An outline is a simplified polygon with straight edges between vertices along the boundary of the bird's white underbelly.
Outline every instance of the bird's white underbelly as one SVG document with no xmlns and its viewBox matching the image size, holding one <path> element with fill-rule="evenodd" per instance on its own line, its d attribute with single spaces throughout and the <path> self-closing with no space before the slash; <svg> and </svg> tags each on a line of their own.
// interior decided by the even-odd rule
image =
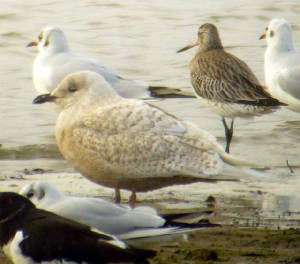
<svg viewBox="0 0 300 264">
<path fill-rule="evenodd" d="M 272 108 L 270 107 L 263 107 L 250 105 L 233 103 L 218 102 L 199 97 L 201 102 L 211 109 L 214 112 L 219 115 L 223 117 L 233 118 L 240 117 L 245 118 L 249 118 L 267 113 L 272 112 Z"/>
<path fill-rule="evenodd" d="M 24 239 L 22 231 L 18 231 L 13 239 L 5 246 L 3 248 L 4 253 L 9 257 L 14 264 L 78 264 L 78 263 L 72 261 L 58 260 L 48 261 L 36 262 L 34 261 L 29 257 L 24 256 L 19 245 L 23 240 Z M 87 264 L 86 262 L 83 262 L 79 264 Z"/>
</svg>

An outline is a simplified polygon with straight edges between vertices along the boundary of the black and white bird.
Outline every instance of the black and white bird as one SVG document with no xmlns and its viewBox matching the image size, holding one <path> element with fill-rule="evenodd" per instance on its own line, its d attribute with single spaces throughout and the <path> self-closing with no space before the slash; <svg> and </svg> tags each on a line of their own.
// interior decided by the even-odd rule
<svg viewBox="0 0 300 264">
<path fill-rule="evenodd" d="M 101 64 L 97 59 L 88 57 L 72 52 L 70 48 L 65 34 L 58 26 L 48 26 L 43 29 L 38 38 L 38 41 L 33 41 L 28 44 L 27 47 L 37 46 L 39 52 L 34 61 L 33 68 L 33 75 L 34 87 L 39 94 L 50 93 L 68 74 L 83 70 L 87 70 L 95 72 L 102 76 L 121 96 L 129 98 L 140 98 L 145 99 L 153 97 L 158 98 L 172 97 L 170 98 L 194 97 L 192 93 L 188 94 L 178 89 L 156 86 L 150 86 L 138 81 L 125 79 L 119 76 L 117 73 Z"/>
<path fill-rule="evenodd" d="M 0 195 L 0 245 L 5 254 L 9 257 L 14 264 L 93 264 L 116 263 L 148 263 L 147 259 L 153 257 L 156 253 L 151 250 L 135 249 L 127 245 L 113 236 L 103 233 L 90 227 L 62 217 L 50 212 L 36 208 L 34 204 L 26 198 L 16 193 L 8 192 L 2 192 Z"/>
<path fill-rule="evenodd" d="M 104 232 L 115 235 L 122 240 L 132 240 L 142 238 L 143 239 L 180 234 L 205 228 L 219 226 L 215 224 L 205 223 L 186 224 L 176 221 L 182 216 L 186 218 L 188 214 L 169 215 L 165 217 L 159 216 L 154 208 L 147 206 L 141 206 L 133 208 L 116 204 L 100 198 L 68 196 L 62 193 L 53 186 L 47 182 L 41 181 L 26 184 L 19 192 L 19 193 L 32 201 L 38 208 L 47 210 L 62 216 L 98 229 Z"/>
</svg>

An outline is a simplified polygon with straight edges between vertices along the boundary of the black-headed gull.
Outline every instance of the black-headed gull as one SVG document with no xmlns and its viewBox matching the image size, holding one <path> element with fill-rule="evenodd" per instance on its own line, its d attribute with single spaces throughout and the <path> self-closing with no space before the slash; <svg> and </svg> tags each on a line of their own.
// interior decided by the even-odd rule
<svg viewBox="0 0 300 264">
<path fill-rule="evenodd" d="M 264 61 L 265 81 L 269 92 L 277 99 L 287 104 L 287 108 L 300 113 L 300 58 L 299 54 L 294 46 L 293 41 L 292 31 L 290 26 L 286 20 L 281 18 L 271 20 L 265 32 L 259 39 L 266 39 L 267 47 L 264 57 Z"/>
<path fill-rule="evenodd" d="M 272 112 L 277 109 L 283 104 L 271 96 L 260 83 L 247 64 L 235 56 L 224 50 L 216 25 L 207 23 L 200 26 L 198 32 L 198 40 L 177 52 L 181 52 L 196 46 L 200 46 L 195 56 L 191 61 L 189 65 L 192 84 L 197 95 L 201 101 L 219 115 L 221 116 L 223 125 L 225 130 L 226 142 L 225 152 L 230 152 L 230 145 L 233 134 L 233 126 L 234 118 L 238 117 L 247 118 Z M 231 118 L 231 125 L 229 129 L 225 118 Z"/>
<path fill-rule="evenodd" d="M 129 204 L 134 205 L 136 198 L 136 192 L 147 191 L 176 184 L 181 184 L 207 180 L 224 178 L 224 172 L 234 168 L 226 164 L 237 166 L 257 166 L 252 163 L 238 159 L 224 152 L 221 145 L 217 143 L 215 137 L 191 123 L 183 121 L 157 107 L 140 100 L 122 98 L 115 91 L 101 76 L 93 72 L 84 71 L 68 75 L 55 90 L 48 94 L 41 95 L 34 99 L 34 103 L 40 103 L 51 102 L 55 104 L 60 112 L 56 124 L 56 140 L 60 150 L 65 159 L 69 161 L 73 167 L 79 171 L 86 177 L 95 182 L 116 190 L 125 189 L 132 191 Z M 241 178 L 246 175 L 239 173 L 236 177 Z"/>
<path fill-rule="evenodd" d="M 151 250 L 147 250 L 137 249 L 130 247 L 125 243 L 112 236 L 85 225 L 57 215 L 51 212 L 36 208 L 32 202 L 19 194 L 8 192 L 2 192 L 0 195 L 0 245 L 4 252 L 11 260 L 15 264 L 56 264 L 60 263 L 69 264 L 84 264 L 133 263 L 149 263 L 147 259 L 153 257 L 156 253 Z"/>
<path fill-rule="evenodd" d="M 46 182 L 38 181 L 26 185 L 18 192 L 32 201 L 38 208 L 47 210 L 62 216 L 85 224 L 110 234 L 117 235 L 120 239 L 131 240 L 142 238 L 177 234 L 202 228 L 218 226 L 214 224 L 179 224 L 165 219 L 157 214 L 156 210 L 150 207 L 141 206 L 133 209 L 127 206 L 121 206 L 100 198 L 82 197 L 69 196 L 65 195 L 59 191 L 52 185 Z"/>
<path fill-rule="evenodd" d="M 175 98 L 190 97 L 194 97 L 193 93 L 186 93 L 179 90 L 165 87 L 153 86 L 148 86 L 141 82 L 132 80 L 128 80 L 121 77 L 112 70 L 107 68 L 101 64 L 98 60 L 77 54 L 70 50 L 67 39 L 63 31 L 58 26 L 48 26 L 43 29 L 38 38 L 38 41 L 32 41 L 26 46 L 37 46 L 39 52 L 34 61 L 33 68 L 33 76 L 34 86 L 38 94 L 48 93 L 55 89 L 59 82 L 63 80 L 68 74 L 84 70 L 94 71 L 104 77 L 105 79 L 121 96 L 129 98 L 146 98 L 153 97 L 160 98 L 171 97 Z"/>
</svg>

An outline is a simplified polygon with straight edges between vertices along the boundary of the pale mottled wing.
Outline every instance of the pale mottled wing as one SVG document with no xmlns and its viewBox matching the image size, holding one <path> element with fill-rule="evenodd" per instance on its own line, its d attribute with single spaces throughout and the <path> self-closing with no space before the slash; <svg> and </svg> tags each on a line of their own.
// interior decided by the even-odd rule
<svg viewBox="0 0 300 264">
<path fill-rule="evenodd" d="M 214 137 L 192 125 L 185 123 L 157 108 L 141 102 L 128 100 L 126 103 L 120 103 L 107 107 L 103 107 L 93 114 L 89 114 L 78 127 L 73 129 L 73 138 L 76 140 L 75 144 L 89 155 L 101 156 L 101 158 L 116 169 L 120 169 L 120 174 L 128 169 L 133 174 L 147 174 L 153 176 L 164 176 L 174 173 L 187 173 L 197 175 L 202 172 L 208 172 L 207 167 L 209 162 L 215 162 L 213 166 L 219 166 L 219 159 L 216 149 L 216 143 Z M 206 163 L 201 163 L 202 156 L 204 160 L 211 160 Z"/>
<path fill-rule="evenodd" d="M 300 68 L 299 66 L 288 69 L 282 69 L 277 76 L 278 83 L 281 88 L 287 93 L 291 95 L 293 97 L 297 99 L 300 99 Z"/>
<path fill-rule="evenodd" d="M 202 97 L 208 99 L 221 102 L 228 102 L 239 103 L 256 101 L 262 99 L 271 99 L 270 95 L 264 90 L 251 70 L 243 61 L 232 55 L 223 51 L 217 50 L 219 51 L 211 51 L 197 54 L 190 64 L 191 76 L 192 84 L 197 94 Z"/>
<path fill-rule="evenodd" d="M 101 133 L 107 133 L 110 135 L 130 132 L 131 133 L 136 133 L 141 132 L 145 133 L 152 132 L 157 132 L 162 134 L 175 135 L 182 135 L 185 131 L 185 127 L 179 119 L 171 115 L 166 113 L 162 110 L 154 105 L 145 103 L 137 100 L 125 100 L 121 99 L 116 102 L 103 107 L 100 107 L 93 112 L 86 116 L 83 122 L 84 126 L 95 130 L 101 131 Z M 107 122 L 101 122 L 101 120 L 105 120 Z"/>
</svg>

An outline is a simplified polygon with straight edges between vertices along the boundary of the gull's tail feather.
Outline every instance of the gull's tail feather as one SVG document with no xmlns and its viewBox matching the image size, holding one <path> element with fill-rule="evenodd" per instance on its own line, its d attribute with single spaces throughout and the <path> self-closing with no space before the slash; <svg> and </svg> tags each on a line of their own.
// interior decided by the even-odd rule
<svg viewBox="0 0 300 264">
<path fill-rule="evenodd" d="M 133 240 L 142 239 L 148 239 L 160 237 L 165 236 L 170 236 L 198 230 L 202 229 L 207 228 L 219 227 L 220 225 L 216 224 L 206 223 L 193 224 L 183 223 L 174 223 L 168 227 L 148 228 L 131 231 L 130 232 L 118 235 L 118 239 L 119 238 L 123 240 L 126 240 L 126 242 Z"/>
<path fill-rule="evenodd" d="M 160 86 L 149 86 L 149 90 L 151 97 L 158 98 L 195 98 L 195 96 L 193 92 L 185 92 L 179 89 L 166 87 Z"/>
<path fill-rule="evenodd" d="M 276 176 L 272 175 L 260 170 L 254 169 L 247 167 L 243 164 L 244 165 L 238 165 L 241 167 L 235 166 L 233 166 L 229 164 L 225 164 L 224 166 L 224 170 L 220 178 L 225 177 L 226 179 L 230 179 L 247 180 L 268 180 L 276 178 Z"/>
<path fill-rule="evenodd" d="M 195 98 L 195 96 L 193 92 L 185 92 L 179 89 L 166 87 L 162 86 L 148 86 L 148 84 L 138 80 L 131 80 L 120 78 L 118 82 L 113 84 L 115 85 L 114 86 L 120 95 L 126 98 L 133 98 L 148 99 L 155 98 L 159 99 L 159 98 L 163 99 L 164 98 Z"/>
<path fill-rule="evenodd" d="M 274 175 L 268 174 L 270 173 L 265 173 L 265 172 L 254 169 L 246 168 L 241 169 L 248 175 L 253 178 L 253 177 L 257 179 L 266 179 L 264 180 L 273 179 L 277 177 Z"/>
<path fill-rule="evenodd" d="M 224 175 L 222 175 L 230 178 L 231 177 L 237 179 L 254 179 L 252 178 L 259 179 L 272 179 L 277 177 L 264 172 L 261 170 L 265 170 L 269 169 L 269 167 L 264 165 L 249 161 L 248 160 L 240 159 L 230 154 L 225 152 L 224 150 L 220 148 L 219 151 L 220 156 L 225 163 L 224 171 Z"/>
<path fill-rule="evenodd" d="M 222 150 L 219 153 L 221 157 L 224 162 L 233 166 L 242 167 L 252 168 L 256 169 L 263 170 L 269 169 L 269 167 L 264 165 L 249 161 L 241 159 L 238 158 L 232 155 L 227 153 Z"/>
<path fill-rule="evenodd" d="M 214 210 L 203 210 L 205 211 L 194 212 L 182 213 L 164 214 L 160 215 L 165 219 L 165 222 L 164 227 L 173 226 L 179 226 L 182 224 L 186 225 L 187 224 L 191 224 L 192 226 L 190 227 L 205 227 L 205 224 L 211 224 L 207 222 L 207 218 L 208 218 L 214 215 Z"/>
</svg>

